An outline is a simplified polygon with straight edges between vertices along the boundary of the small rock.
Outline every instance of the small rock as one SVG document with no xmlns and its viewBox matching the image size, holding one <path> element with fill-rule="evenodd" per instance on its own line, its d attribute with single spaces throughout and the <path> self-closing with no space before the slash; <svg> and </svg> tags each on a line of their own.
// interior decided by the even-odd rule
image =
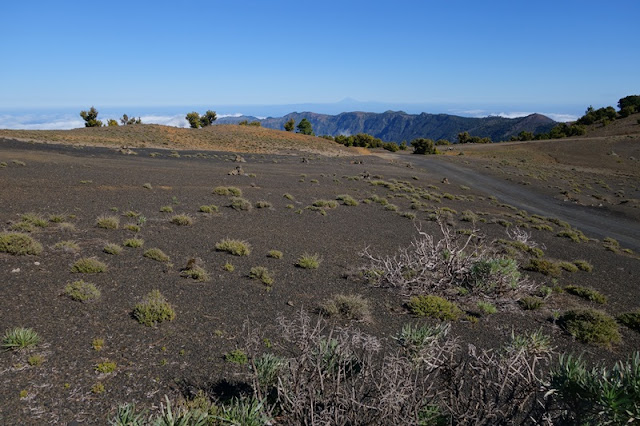
<svg viewBox="0 0 640 426">
<path fill-rule="evenodd" d="M 33 263 L 35 264 L 33 265 L 39 266 L 40 264 L 41 263 L 37 261 Z"/>
<path fill-rule="evenodd" d="M 238 155 L 237 154 L 234 161 L 237 162 L 246 162 L 246 161 L 242 156 Z"/>
<path fill-rule="evenodd" d="M 442 179 L 441 183 L 445 184 L 449 184 L 449 182 L 447 178 L 446 177 Z"/>
<path fill-rule="evenodd" d="M 287 305 L 292 306 L 294 306 L 294 304 L 290 299 L 288 302 L 287 300 Z"/>
<path fill-rule="evenodd" d="M 16 268 L 11 271 L 13 273 L 18 273 L 20 272 L 20 268 Z"/>
</svg>

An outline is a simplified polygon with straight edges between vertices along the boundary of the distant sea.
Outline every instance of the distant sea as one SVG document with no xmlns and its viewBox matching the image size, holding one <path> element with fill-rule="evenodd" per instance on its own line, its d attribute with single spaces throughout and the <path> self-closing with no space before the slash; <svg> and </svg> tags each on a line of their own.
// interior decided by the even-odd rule
<svg viewBox="0 0 640 426">
<path fill-rule="evenodd" d="M 313 104 L 265 105 L 158 106 L 118 107 L 102 107 L 95 105 L 99 113 L 98 119 L 106 123 L 108 119 L 119 119 L 124 113 L 131 117 L 140 117 L 143 123 L 183 127 L 189 126 L 184 116 L 189 112 L 194 111 L 202 113 L 210 109 L 216 111 L 219 117 L 246 115 L 259 118 L 280 117 L 292 112 L 312 112 L 328 114 L 337 114 L 350 111 L 383 112 L 388 110 L 403 111 L 412 114 L 418 114 L 424 112 L 435 114 L 449 114 L 470 117 L 485 117 L 491 115 L 512 118 L 538 113 L 546 115 L 557 121 L 571 121 L 577 119 L 585 111 L 582 106 L 569 105 L 557 106 L 470 105 L 434 104 L 392 104 L 373 102 L 363 102 L 347 99 L 336 103 Z M 89 110 L 90 106 L 47 108 L 0 108 L 0 129 L 59 130 L 84 127 L 84 123 L 79 114 L 81 110 Z"/>
</svg>

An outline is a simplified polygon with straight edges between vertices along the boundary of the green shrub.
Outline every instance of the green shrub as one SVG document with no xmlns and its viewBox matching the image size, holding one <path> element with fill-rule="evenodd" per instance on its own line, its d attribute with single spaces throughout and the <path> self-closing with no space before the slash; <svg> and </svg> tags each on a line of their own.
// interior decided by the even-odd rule
<svg viewBox="0 0 640 426">
<path fill-rule="evenodd" d="M 233 272 L 235 270 L 235 266 L 229 262 L 226 262 L 224 266 L 222 267 L 225 271 L 229 272 Z"/>
<path fill-rule="evenodd" d="M 565 287 L 565 291 L 570 294 L 577 296 L 586 300 L 591 301 L 602 304 L 606 304 L 607 300 L 606 296 L 596 290 L 574 285 L 570 285 Z"/>
<path fill-rule="evenodd" d="M 265 267 L 260 266 L 256 266 L 251 268 L 249 275 L 250 278 L 259 280 L 268 287 L 269 287 L 274 283 L 274 279 L 269 270 Z"/>
<path fill-rule="evenodd" d="M 144 244 L 144 240 L 137 238 L 134 238 L 130 239 L 126 239 L 122 244 L 126 247 L 135 248 L 139 248 L 143 246 Z"/>
<path fill-rule="evenodd" d="M 621 337 L 618 330 L 618 325 L 614 319 L 604 312 L 592 309 L 579 309 L 566 312 L 561 319 L 561 324 L 570 334 L 583 343 L 594 344 L 598 346 L 609 347 L 613 344 L 621 341 Z"/>
<path fill-rule="evenodd" d="M 145 257 L 161 262 L 169 262 L 171 258 L 167 255 L 161 250 L 157 248 L 152 248 L 147 250 L 146 250 L 143 255 Z"/>
<path fill-rule="evenodd" d="M 199 211 L 205 213 L 217 213 L 219 210 L 218 206 L 214 205 L 203 205 L 199 207 Z"/>
<path fill-rule="evenodd" d="M 280 259 L 283 257 L 283 253 L 281 251 L 277 250 L 270 250 L 267 255 L 268 257 L 276 259 Z"/>
<path fill-rule="evenodd" d="M 463 313 L 461 309 L 455 304 L 441 297 L 432 295 L 413 296 L 408 302 L 408 306 L 410 310 L 414 315 L 422 317 L 431 317 L 442 320 L 450 320 L 454 321 L 460 318 Z"/>
<path fill-rule="evenodd" d="M 593 267 L 588 261 L 584 260 L 576 260 L 572 263 L 579 269 L 586 272 L 592 272 L 593 268 Z"/>
<path fill-rule="evenodd" d="M 270 202 L 262 200 L 255 202 L 255 207 L 259 209 L 266 208 L 271 208 L 272 206 L 272 204 Z"/>
<path fill-rule="evenodd" d="M 140 232 L 141 228 L 139 225 L 133 224 L 127 224 L 123 227 L 126 231 L 127 230 L 134 232 Z"/>
<path fill-rule="evenodd" d="M 522 298 L 518 301 L 523 310 L 536 310 L 540 308 L 544 305 L 544 301 L 541 298 L 533 296 L 526 296 Z"/>
<path fill-rule="evenodd" d="M 80 247 L 75 241 L 71 240 L 64 240 L 66 241 L 61 241 L 57 243 L 53 246 L 54 249 L 58 249 L 63 251 L 66 252 L 73 253 L 77 253 L 80 249 Z"/>
<path fill-rule="evenodd" d="M 359 202 L 349 195 L 345 194 L 341 194 L 343 195 L 337 195 L 336 200 L 342 201 L 344 205 L 349 206 L 356 206 L 360 203 L 357 203 Z"/>
<path fill-rule="evenodd" d="M 579 269 L 575 264 L 570 262 L 563 261 L 558 263 L 558 266 L 562 269 L 569 272 L 574 273 L 572 272 L 577 272 Z"/>
<path fill-rule="evenodd" d="M 180 226 L 189 226 L 193 224 L 193 220 L 189 215 L 185 214 L 179 214 L 171 217 L 170 222 L 173 224 Z"/>
<path fill-rule="evenodd" d="M 105 374 L 111 373 L 116 370 L 117 366 L 117 362 L 108 361 L 104 361 L 102 362 L 97 364 L 95 368 L 95 371 L 100 373 Z"/>
<path fill-rule="evenodd" d="M 33 226 L 42 228 L 47 227 L 49 223 L 48 219 L 39 214 L 33 213 L 26 213 L 21 216 L 21 220 L 26 223 L 32 224 Z"/>
<path fill-rule="evenodd" d="M 329 317 L 335 317 L 346 320 L 350 320 L 366 322 L 371 322 L 371 314 L 369 304 L 369 302 L 360 295 L 352 295 L 336 294 L 326 301 L 320 306 L 320 312 Z"/>
<path fill-rule="evenodd" d="M 497 313 L 497 309 L 496 306 L 489 302 L 482 301 L 478 301 L 480 302 L 477 302 L 477 306 L 480 311 L 485 314 L 493 314 Z"/>
<path fill-rule="evenodd" d="M 286 193 L 282 196 L 285 198 L 292 201 L 293 199 L 294 201 L 294 196 L 288 193 Z"/>
<path fill-rule="evenodd" d="M 296 266 L 305 269 L 318 269 L 321 262 L 321 259 L 318 253 L 315 254 L 303 253 L 297 261 Z"/>
<path fill-rule="evenodd" d="M 173 207 L 169 205 L 165 205 L 167 206 L 163 206 L 160 208 L 160 212 L 168 213 L 172 213 L 173 211 Z"/>
<path fill-rule="evenodd" d="M 79 280 L 68 284 L 65 288 L 64 293 L 65 295 L 73 300 L 77 301 L 84 302 L 95 300 L 99 298 L 101 294 L 100 290 L 93 284 L 82 281 L 84 280 Z"/>
<path fill-rule="evenodd" d="M 252 209 L 252 207 L 251 202 L 244 198 L 238 197 L 233 197 L 230 199 L 230 203 L 229 207 L 233 208 L 234 210 L 243 211 L 248 211 Z"/>
<path fill-rule="evenodd" d="M 530 259 L 528 264 L 524 266 L 524 269 L 530 271 L 537 272 L 554 277 L 557 277 L 561 275 L 561 269 L 559 265 L 551 261 L 543 259 L 539 259 Z"/>
<path fill-rule="evenodd" d="M 153 326 L 164 321 L 170 321 L 174 320 L 176 316 L 175 312 L 171 306 L 166 300 L 159 290 L 153 290 L 145 296 L 142 302 L 135 305 L 133 312 L 133 317 L 140 323 L 147 326 Z"/>
<path fill-rule="evenodd" d="M 10 232 L 2 232 L 0 235 L 0 253 L 7 253 L 15 255 L 37 255 L 41 253 L 43 248 L 41 244 L 28 235 L 22 233 Z"/>
<path fill-rule="evenodd" d="M 571 239 L 572 241 L 577 243 L 584 242 L 588 241 L 588 239 L 581 231 L 573 230 L 565 230 L 558 233 L 557 236 L 561 237 L 565 237 Z"/>
<path fill-rule="evenodd" d="M 640 308 L 635 311 L 620 314 L 617 318 L 618 321 L 629 328 L 638 332 L 640 332 Z"/>
<path fill-rule="evenodd" d="M 119 245 L 114 243 L 109 243 L 103 248 L 103 252 L 108 253 L 106 254 L 116 255 L 120 254 L 123 248 Z"/>
<path fill-rule="evenodd" d="M 216 244 L 215 247 L 217 251 L 222 251 L 227 252 L 233 255 L 240 256 L 248 256 L 251 252 L 251 245 L 245 241 L 234 239 L 225 238 Z"/>
<path fill-rule="evenodd" d="M 481 260 L 474 263 L 471 268 L 471 283 L 472 289 L 484 293 L 500 293 L 517 288 L 521 277 L 517 263 L 514 259 L 508 258 L 501 259 L 499 258 Z"/>
<path fill-rule="evenodd" d="M 180 274 L 181 276 L 186 278 L 190 278 L 198 282 L 206 282 L 210 280 L 210 277 L 207 271 L 202 267 L 197 265 L 193 265 L 193 266 L 183 269 Z"/>
<path fill-rule="evenodd" d="M 319 200 L 315 200 L 312 204 L 313 207 L 323 208 L 334 209 L 338 207 L 338 203 L 336 201 L 332 200 L 325 200 L 321 199 Z"/>
<path fill-rule="evenodd" d="M 116 216 L 100 215 L 96 220 L 96 226 L 100 228 L 107 229 L 118 229 L 120 221 L 120 217 Z"/>
<path fill-rule="evenodd" d="M 72 265 L 71 272 L 76 273 L 99 273 L 106 272 L 107 268 L 107 265 L 97 259 L 93 258 L 82 258 L 77 261 Z"/>
<path fill-rule="evenodd" d="M 240 188 L 230 186 L 230 187 L 219 186 L 215 188 L 214 187 L 213 193 L 218 195 L 227 196 L 231 195 L 236 197 L 240 197 L 242 196 L 242 192 Z"/>
<path fill-rule="evenodd" d="M 2 346 L 4 350 L 17 350 L 29 348 L 37 345 L 40 341 L 40 337 L 34 330 L 30 328 L 16 327 L 16 328 L 6 331 L 2 341 Z"/>
<path fill-rule="evenodd" d="M 225 354 L 224 358 L 226 362 L 234 363 L 236 364 L 243 365 L 247 364 L 248 360 L 248 358 L 246 354 L 243 350 L 239 349 L 236 349 Z"/>
</svg>

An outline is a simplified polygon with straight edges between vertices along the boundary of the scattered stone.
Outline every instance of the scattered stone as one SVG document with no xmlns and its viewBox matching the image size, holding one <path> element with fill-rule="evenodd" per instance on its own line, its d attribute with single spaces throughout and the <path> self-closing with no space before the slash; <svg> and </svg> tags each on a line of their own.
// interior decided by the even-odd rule
<svg viewBox="0 0 640 426">
<path fill-rule="evenodd" d="M 40 264 L 41 263 L 37 261 L 33 263 L 35 264 L 33 265 L 39 266 Z"/>
<path fill-rule="evenodd" d="M 441 183 L 445 184 L 449 184 L 449 182 L 447 178 L 446 177 L 442 179 Z"/>
<path fill-rule="evenodd" d="M 287 300 L 287 305 L 290 306 L 294 306 L 294 304 L 290 299 L 288 302 Z"/>
<path fill-rule="evenodd" d="M 234 161 L 237 162 L 241 162 L 243 163 L 247 161 L 241 156 L 237 154 L 235 157 Z"/>
<path fill-rule="evenodd" d="M 20 272 L 20 268 L 16 268 L 11 271 L 13 273 L 18 273 Z"/>
<path fill-rule="evenodd" d="M 241 166 L 237 166 L 236 168 L 228 173 L 228 175 L 237 176 L 245 175 L 245 173 Z"/>
</svg>

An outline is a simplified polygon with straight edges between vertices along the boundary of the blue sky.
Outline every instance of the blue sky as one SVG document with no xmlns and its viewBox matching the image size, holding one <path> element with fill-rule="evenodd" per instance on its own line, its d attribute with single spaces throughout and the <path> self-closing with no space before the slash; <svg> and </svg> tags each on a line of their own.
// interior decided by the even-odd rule
<svg viewBox="0 0 640 426">
<path fill-rule="evenodd" d="M 0 109 L 6 112 L 47 108 L 161 106 L 207 106 L 215 110 L 217 105 L 232 106 L 333 103 L 347 97 L 391 107 L 415 104 L 417 109 L 432 108 L 431 112 L 499 113 L 532 112 L 579 114 L 588 106 L 614 105 L 621 96 L 640 93 L 640 47 L 637 36 L 640 1 L 620 0 L 613 3 L 586 0 L 538 1 L 422 1 L 416 0 L 376 1 L 290 1 L 280 0 L 180 2 L 176 1 L 132 1 L 86 2 L 48 1 L 3 1 L 0 8 Z"/>
</svg>

